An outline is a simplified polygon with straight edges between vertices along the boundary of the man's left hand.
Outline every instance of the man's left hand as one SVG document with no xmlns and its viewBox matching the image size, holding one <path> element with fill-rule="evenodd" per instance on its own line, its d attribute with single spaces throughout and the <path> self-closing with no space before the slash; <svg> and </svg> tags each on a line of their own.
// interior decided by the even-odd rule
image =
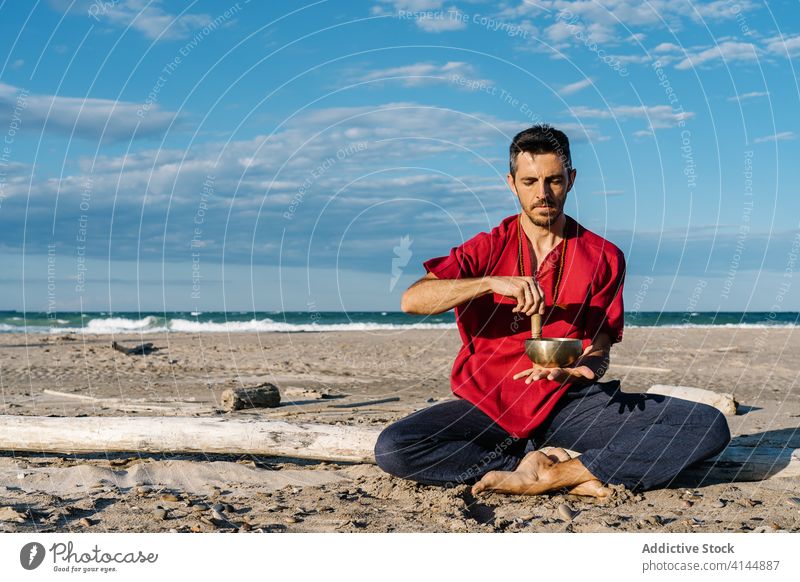
<svg viewBox="0 0 800 582">
<path fill-rule="evenodd" d="M 545 379 L 562 383 L 589 380 L 595 380 L 598 376 L 602 376 L 608 364 L 608 350 L 596 350 L 593 345 L 589 345 L 575 363 L 571 366 L 556 368 L 548 368 L 535 365 L 531 368 L 525 370 L 514 375 L 513 379 L 520 379 L 526 376 L 525 384 L 538 380 Z"/>
</svg>

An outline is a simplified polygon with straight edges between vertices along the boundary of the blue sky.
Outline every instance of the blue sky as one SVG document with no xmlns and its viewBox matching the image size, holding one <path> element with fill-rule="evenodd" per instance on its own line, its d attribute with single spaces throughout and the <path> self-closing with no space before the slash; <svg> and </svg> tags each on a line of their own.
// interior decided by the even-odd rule
<svg viewBox="0 0 800 582">
<path fill-rule="evenodd" d="M 498 2 L 415 0 L 296 3 L 49 0 L 0 3 L 0 290 L 4 309 L 58 310 L 248 309 L 397 310 L 403 289 L 423 273 L 422 264 L 519 210 L 505 183 L 508 142 L 517 131 L 542 120 L 568 132 L 578 177 L 567 211 L 589 228 L 618 244 L 629 258 L 626 304 L 642 310 L 800 310 L 798 163 L 798 83 L 793 61 L 800 52 L 796 2 L 595 1 Z"/>
</svg>

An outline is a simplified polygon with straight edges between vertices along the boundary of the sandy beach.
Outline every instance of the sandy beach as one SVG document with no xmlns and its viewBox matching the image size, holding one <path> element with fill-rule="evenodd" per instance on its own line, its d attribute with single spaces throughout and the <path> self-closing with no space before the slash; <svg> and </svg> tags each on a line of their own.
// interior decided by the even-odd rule
<svg viewBox="0 0 800 582">
<path fill-rule="evenodd" d="M 447 489 L 417 485 L 390 477 L 373 465 L 307 461 L 245 455 L 141 455 L 136 452 L 72 456 L 4 452 L 0 454 L 0 531 L 196 532 L 207 531 L 319 532 L 488 532 L 495 531 L 604 532 L 608 531 L 707 532 L 800 531 L 800 509 L 791 499 L 800 497 L 798 480 L 778 477 L 753 482 L 686 474 L 668 488 L 636 494 L 619 491 L 609 503 L 599 504 L 568 496 L 514 497 L 493 494 L 474 499 L 466 486 Z M 176 333 L 121 336 L 8 334 L 0 336 L 0 389 L 2 414 L 29 416 L 219 416 L 219 398 L 224 389 L 272 382 L 282 390 L 281 407 L 233 412 L 231 416 L 381 427 L 412 412 L 451 397 L 448 374 L 461 341 L 455 329 L 370 332 L 191 334 Z M 733 436 L 770 434 L 784 439 L 787 448 L 800 448 L 800 404 L 794 355 L 800 351 L 800 334 L 791 328 L 646 328 L 626 328 L 624 342 L 614 347 L 608 379 L 620 378 L 625 391 L 644 391 L 654 384 L 674 384 L 734 394 L 741 407 L 738 415 L 728 419 Z M 151 341 L 159 350 L 147 356 L 128 356 L 110 348 L 112 339 L 127 345 Z M 564 516 L 563 503 L 577 512 L 571 519 Z M 347 406 L 367 401 L 379 401 L 365 406 Z"/>
</svg>

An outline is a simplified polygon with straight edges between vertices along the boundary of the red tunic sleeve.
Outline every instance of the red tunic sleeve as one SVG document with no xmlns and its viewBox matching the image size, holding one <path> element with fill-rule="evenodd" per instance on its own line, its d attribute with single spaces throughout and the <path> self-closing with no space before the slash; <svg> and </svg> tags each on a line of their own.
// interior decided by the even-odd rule
<svg viewBox="0 0 800 582">
<path fill-rule="evenodd" d="M 452 248 L 449 255 L 430 259 L 424 262 L 423 265 L 427 272 L 432 272 L 438 279 L 455 279 L 479 277 L 485 276 L 491 254 L 491 239 L 488 234 L 482 232 L 459 246 Z"/>
<path fill-rule="evenodd" d="M 600 275 L 592 286 L 592 294 L 587 315 L 585 331 L 587 339 L 592 340 L 600 333 L 607 333 L 612 343 L 621 342 L 623 333 L 624 321 L 623 290 L 625 273 L 625 261 L 623 253 L 616 247 L 610 246 L 605 248 L 606 268 L 600 270 Z"/>
</svg>

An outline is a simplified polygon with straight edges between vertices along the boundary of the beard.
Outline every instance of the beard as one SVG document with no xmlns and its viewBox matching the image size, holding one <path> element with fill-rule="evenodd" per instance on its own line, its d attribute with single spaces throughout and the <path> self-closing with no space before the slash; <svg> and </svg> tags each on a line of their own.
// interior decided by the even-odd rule
<svg viewBox="0 0 800 582">
<path fill-rule="evenodd" d="M 554 224 L 560 217 L 563 213 L 563 207 L 555 205 L 550 205 L 546 206 L 538 206 L 526 211 L 526 214 L 533 224 L 538 227 L 548 227 Z"/>
</svg>

